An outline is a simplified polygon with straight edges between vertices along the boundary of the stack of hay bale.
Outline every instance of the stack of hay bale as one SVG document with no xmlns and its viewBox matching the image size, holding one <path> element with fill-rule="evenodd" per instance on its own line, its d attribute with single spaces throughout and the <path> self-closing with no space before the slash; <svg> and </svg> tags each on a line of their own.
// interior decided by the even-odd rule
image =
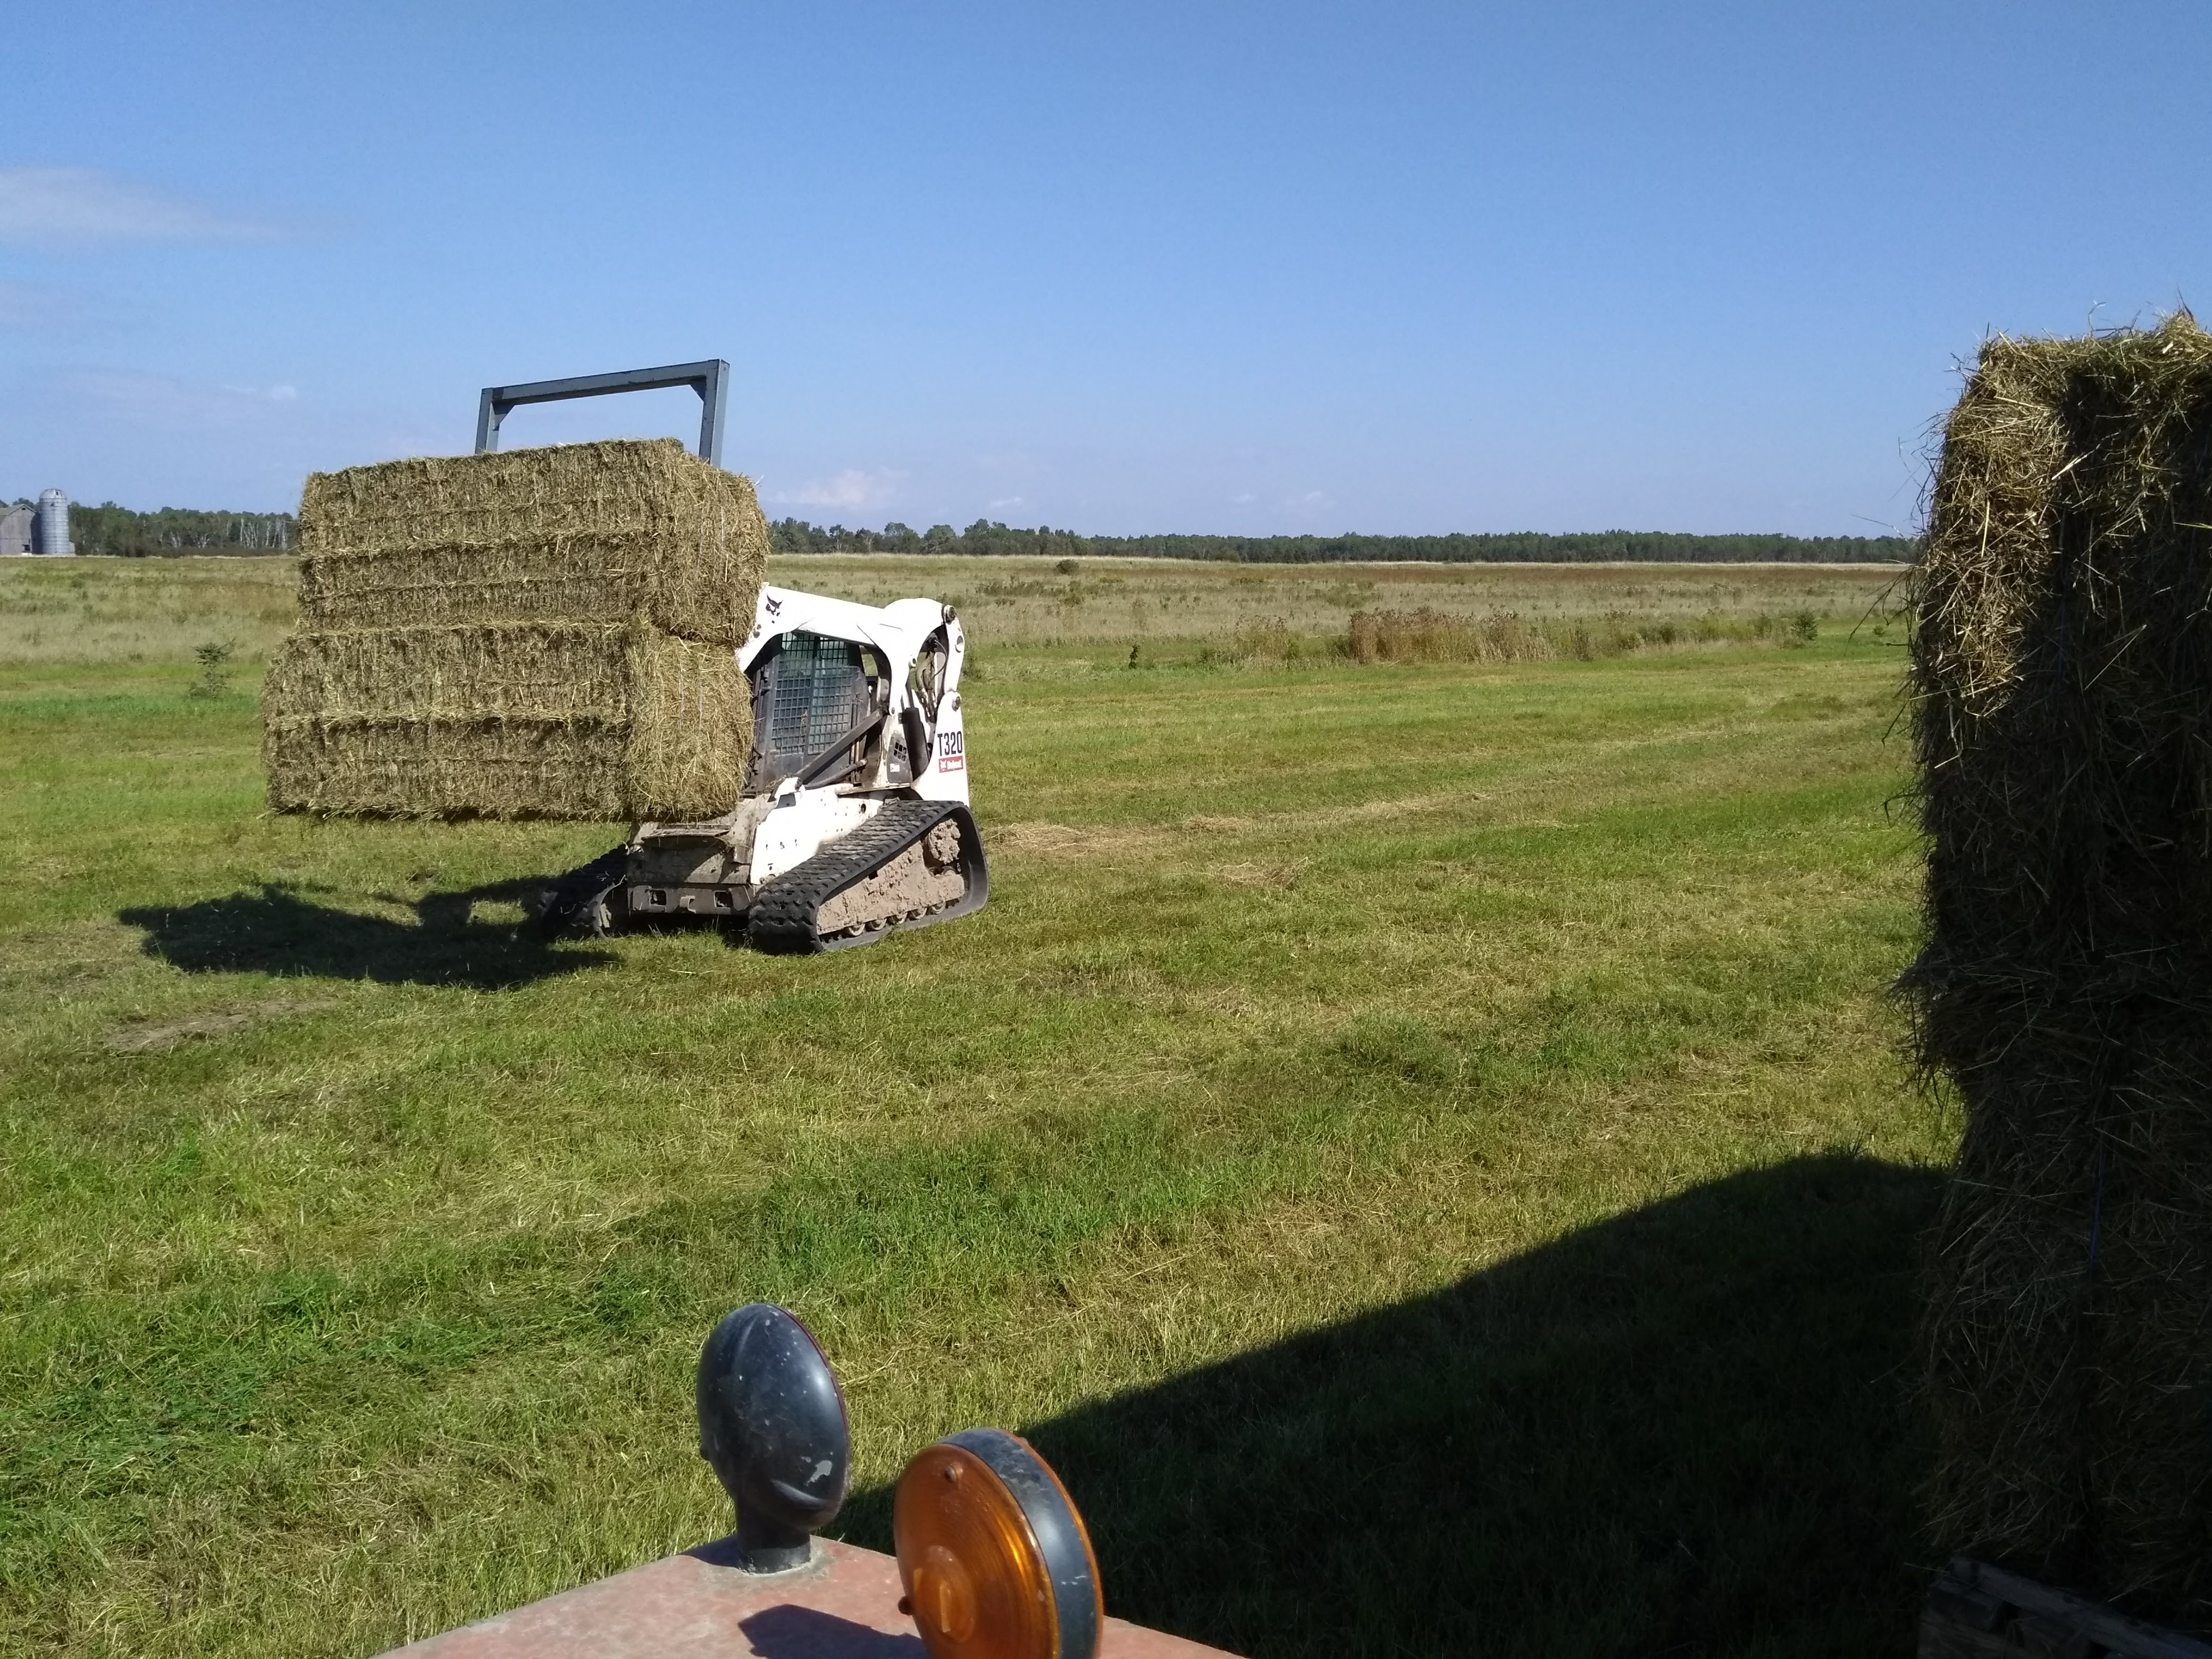
<svg viewBox="0 0 2212 1659">
<path fill-rule="evenodd" d="M 1915 594 L 1915 731 L 1929 856 L 1926 951 L 1905 978 L 1923 1063 L 1953 1080 L 1966 1109 L 1963 1141 L 1934 1240 L 1923 1340 L 1939 1443 L 1934 1514 L 1941 1543 L 2179 1626 L 2212 1628 L 2212 339 L 2183 315 L 2151 330 L 2079 339 L 1989 342 L 1948 426 Z"/>
<path fill-rule="evenodd" d="M 388 463 L 310 477 L 301 506 L 301 628 L 273 660 L 264 687 L 264 749 L 271 805 L 281 811 L 392 816 L 690 820 L 712 817 L 736 805 L 752 732 L 750 693 L 733 653 L 750 634 L 769 546 L 752 484 L 662 441 L 603 442 Z"/>
</svg>

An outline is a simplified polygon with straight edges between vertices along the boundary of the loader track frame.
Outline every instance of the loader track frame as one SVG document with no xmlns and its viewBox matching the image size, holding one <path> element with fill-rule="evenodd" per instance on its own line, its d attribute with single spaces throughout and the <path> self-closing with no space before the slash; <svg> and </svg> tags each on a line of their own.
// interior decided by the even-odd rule
<svg viewBox="0 0 2212 1659">
<path fill-rule="evenodd" d="M 775 953 L 811 953 L 854 948 L 893 933 L 956 919 L 981 908 L 988 898 L 988 874 L 980 836 L 969 807 L 960 802 L 902 799 L 888 803 L 865 823 L 792 869 L 767 881 L 753 896 L 746 924 L 749 941 L 756 949 Z M 958 830 L 963 890 L 957 900 L 824 937 L 818 926 L 823 907 L 838 894 L 875 875 L 948 821 Z"/>
</svg>

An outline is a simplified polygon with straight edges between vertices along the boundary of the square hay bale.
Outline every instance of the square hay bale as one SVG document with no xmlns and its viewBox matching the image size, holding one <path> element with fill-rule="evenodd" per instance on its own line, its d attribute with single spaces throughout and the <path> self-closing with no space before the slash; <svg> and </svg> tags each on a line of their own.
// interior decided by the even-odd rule
<svg viewBox="0 0 2212 1659">
<path fill-rule="evenodd" d="M 1924 550 L 1912 578 L 1914 729 L 1928 854 L 1924 951 L 1904 978 L 1922 1065 L 1954 1083 L 1967 1114 L 1958 1164 L 1933 1236 L 1923 1345 L 1939 1452 L 1931 1492 L 1938 1541 L 2187 1627 L 2212 1629 L 2212 340 L 2184 315 L 2152 329 L 2071 340 L 1990 340 L 1946 426 Z"/>
<path fill-rule="evenodd" d="M 750 482 L 691 455 L 675 439 L 588 443 L 389 462 L 310 476 L 302 495 L 301 582 L 302 626 L 320 630 L 538 620 L 581 622 L 641 616 L 667 635 L 735 647 L 749 635 L 769 548 L 768 530 Z"/>
<path fill-rule="evenodd" d="M 512 623 L 489 625 L 300 632 L 278 652 L 264 683 L 264 751 L 271 805 L 277 811 L 396 817 L 696 820 L 725 812 L 737 803 L 753 726 L 749 685 L 730 647 L 679 640 L 636 621 L 609 623 Z"/>
</svg>

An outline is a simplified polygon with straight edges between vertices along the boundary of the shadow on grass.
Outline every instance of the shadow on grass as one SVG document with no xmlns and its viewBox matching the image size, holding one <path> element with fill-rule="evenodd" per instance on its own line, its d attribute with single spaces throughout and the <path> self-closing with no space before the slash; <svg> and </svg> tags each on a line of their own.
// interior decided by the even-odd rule
<svg viewBox="0 0 2212 1659">
<path fill-rule="evenodd" d="M 427 896 L 415 903 L 414 922 L 321 906 L 276 885 L 177 908 L 137 908 L 118 912 L 119 921 L 145 930 L 144 951 L 188 972 L 242 972 L 370 980 L 380 982 L 507 989 L 615 960 L 609 951 L 556 947 L 526 923 L 477 921 L 472 911 L 477 902 L 521 902 L 546 885 L 541 878 Z"/>
<path fill-rule="evenodd" d="M 1919 1237 L 1936 1202 L 1937 1177 L 1857 1157 L 1809 1158 L 1717 1182 L 1570 1237 L 1433 1294 L 1028 1428 L 1029 1437 L 1059 1471 L 1091 1523 L 1110 1612 L 1263 1659 L 1328 1655 L 1910 1654 L 1923 1589 L 1913 1491 L 1926 1462 L 1908 1380 Z M 888 1492 L 858 1501 L 848 1535 L 888 1548 Z"/>
</svg>

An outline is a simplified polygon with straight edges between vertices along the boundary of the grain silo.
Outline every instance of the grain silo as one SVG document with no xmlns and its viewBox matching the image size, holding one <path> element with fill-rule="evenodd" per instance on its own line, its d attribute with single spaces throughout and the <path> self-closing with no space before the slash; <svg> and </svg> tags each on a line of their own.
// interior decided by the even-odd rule
<svg viewBox="0 0 2212 1659">
<path fill-rule="evenodd" d="M 49 489 L 40 493 L 33 520 L 32 550 L 36 555 L 59 556 L 73 554 L 75 550 L 70 537 L 70 501 L 64 492 L 58 489 Z"/>
</svg>

